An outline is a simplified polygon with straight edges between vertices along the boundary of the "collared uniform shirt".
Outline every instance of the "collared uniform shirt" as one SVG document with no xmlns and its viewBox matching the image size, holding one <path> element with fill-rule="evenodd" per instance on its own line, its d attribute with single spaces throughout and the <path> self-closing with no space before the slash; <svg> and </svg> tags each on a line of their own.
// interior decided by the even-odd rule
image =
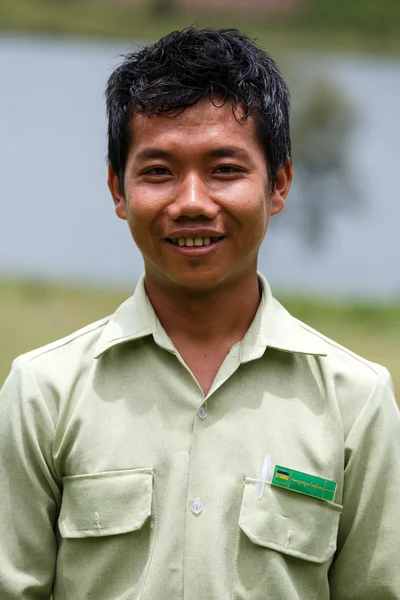
<svg viewBox="0 0 400 600">
<path fill-rule="evenodd" d="M 260 276 L 263 292 L 257 315 L 243 340 L 231 348 L 206 397 L 159 322 L 146 295 L 143 277 L 133 295 L 110 317 L 89 326 L 68 337 L 16 359 L 0 397 L 0 600 L 71 600 L 392 600 L 400 598 L 400 419 L 388 371 L 353 354 L 290 316 L 272 296 L 266 281 Z M 271 456 L 272 466 L 279 465 L 338 482 L 334 503 L 265 484 L 261 499 L 257 490 L 265 455 Z"/>
</svg>

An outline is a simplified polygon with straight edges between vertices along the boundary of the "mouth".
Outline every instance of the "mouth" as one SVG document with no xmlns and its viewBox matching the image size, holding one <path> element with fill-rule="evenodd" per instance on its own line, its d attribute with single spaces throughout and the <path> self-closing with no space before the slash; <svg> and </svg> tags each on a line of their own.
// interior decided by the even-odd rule
<svg viewBox="0 0 400 600">
<path fill-rule="evenodd" d="M 220 236 L 218 237 L 189 237 L 169 238 L 165 238 L 167 242 L 173 245 L 180 247 L 186 247 L 190 248 L 193 247 L 197 247 L 210 246 L 219 242 L 225 238 L 225 236 Z"/>
</svg>

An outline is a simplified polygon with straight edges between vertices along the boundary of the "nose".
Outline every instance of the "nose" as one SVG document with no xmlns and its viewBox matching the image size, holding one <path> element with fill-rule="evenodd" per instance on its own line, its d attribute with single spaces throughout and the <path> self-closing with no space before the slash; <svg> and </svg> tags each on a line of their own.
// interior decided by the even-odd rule
<svg viewBox="0 0 400 600">
<path fill-rule="evenodd" d="M 205 218 L 206 219 L 214 219 L 217 215 L 219 211 L 218 205 L 214 202 L 210 196 L 207 184 L 197 173 L 190 173 L 184 178 L 179 186 L 175 189 L 176 193 L 174 200 L 169 207 L 169 215 L 172 220 Z"/>
</svg>

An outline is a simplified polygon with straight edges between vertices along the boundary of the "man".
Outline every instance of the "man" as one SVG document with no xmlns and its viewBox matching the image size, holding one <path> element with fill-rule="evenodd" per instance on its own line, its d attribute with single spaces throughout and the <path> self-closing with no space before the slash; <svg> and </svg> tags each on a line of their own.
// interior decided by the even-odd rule
<svg viewBox="0 0 400 600">
<path fill-rule="evenodd" d="M 125 219 L 144 259 L 145 273 L 133 295 L 114 315 L 16 360 L 0 397 L 0 598 L 5 600 L 109 600 L 293 600 L 392 600 L 400 597 L 400 505 L 398 498 L 400 474 L 400 420 L 388 371 L 357 356 L 293 318 L 273 298 L 266 280 L 257 273 L 257 255 L 271 217 L 283 210 L 292 179 L 289 128 L 289 93 L 274 61 L 247 38 L 234 31 L 197 30 L 192 26 L 128 56 L 110 77 L 107 90 L 109 153 L 109 185 L 118 217 Z"/>
</svg>

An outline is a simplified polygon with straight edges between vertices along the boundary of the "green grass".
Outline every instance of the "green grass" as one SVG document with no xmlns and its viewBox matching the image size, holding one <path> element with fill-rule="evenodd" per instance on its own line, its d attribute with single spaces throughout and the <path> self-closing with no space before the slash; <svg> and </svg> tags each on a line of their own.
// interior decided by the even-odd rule
<svg viewBox="0 0 400 600">
<path fill-rule="evenodd" d="M 27 282 L 2 282 L 0 286 L 0 338 L 2 342 L 0 349 L 0 383 L 5 379 L 13 359 L 20 354 L 70 333 L 80 327 L 114 312 L 115 308 L 132 293 L 128 290 L 111 291 Z M 277 296 L 292 314 L 333 339 L 368 359 L 385 365 L 392 374 L 397 392 L 400 393 L 400 303 L 380 305 L 332 302 L 281 296 Z"/>
<path fill-rule="evenodd" d="M 380 304 L 366 303 L 332 302 L 282 297 L 278 295 L 279 299 L 292 314 L 332 339 L 367 359 L 381 364 L 388 368 L 393 378 L 399 403 L 400 393 L 400 303 L 384 303 Z"/>
<path fill-rule="evenodd" d="M 0 286 L 0 338 L 2 342 L 0 349 L 0 384 L 4 379 L 9 369 L 11 361 L 18 355 L 66 335 L 83 326 L 114 312 L 115 308 L 129 295 L 129 291 L 123 292 L 76 288 L 58 285 L 50 285 L 33 282 L 2 282 Z"/>
<path fill-rule="evenodd" d="M 43 34 L 138 40 L 157 39 L 171 30 L 184 27 L 194 22 L 200 26 L 236 27 L 259 39 L 260 44 L 276 52 L 288 46 L 316 48 L 397 53 L 400 49 L 400 2 L 396 0 L 355 0 L 351 2 L 343 0 L 310 0 L 302 12 L 286 17 L 272 17 L 268 15 L 253 16 L 246 13 L 238 15 L 233 12 L 210 14 L 180 11 L 172 15 L 156 15 L 148 8 L 136 8 L 110 1 L 95 3 L 86 0 L 2 0 L 0 8 L 0 30 L 15 32 L 31 32 Z"/>
</svg>

